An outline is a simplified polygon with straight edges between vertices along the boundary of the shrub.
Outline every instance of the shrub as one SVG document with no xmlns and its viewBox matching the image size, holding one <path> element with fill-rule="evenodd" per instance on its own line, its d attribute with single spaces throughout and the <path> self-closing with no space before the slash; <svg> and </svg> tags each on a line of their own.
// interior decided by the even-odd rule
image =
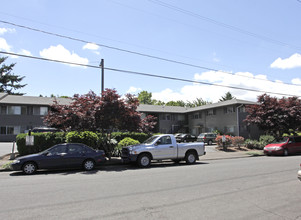
<svg viewBox="0 0 301 220">
<path fill-rule="evenodd" d="M 236 136 L 231 138 L 232 144 L 234 147 L 239 147 L 240 149 L 240 147 L 244 142 L 244 138 L 240 136 Z"/>
<path fill-rule="evenodd" d="M 228 146 L 232 144 L 232 137 L 228 135 L 225 135 L 226 138 L 225 145 Z M 218 146 L 223 146 L 222 137 L 223 136 L 217 136 L 215 140 Z"/>
<path fill-rule="evenodd" d="M 128 137 L 125 138 L 118 143 L 117 147 L 120 151 L 122 148 L 123 147 L 133 145 L 141 143 L 139 141 Z"/>
<path fill-rule="evenodd" d="M 263 143 L 256 140 L 247 139 L 245 142 L 245 146 L 250 149 L 256 149 L 261 150 L 263 149 L 265 145 L 261 144 Z"/>
<path fill-rule="evenodd" d="M 137 140 L 141 143 L 143 142 L 151 136 L 153 135 L 149 134 L 133 132 L 114 132 L 111 134 L 111 138 L 116 139 L 116 141 L 120 142 L 122 140 L 127 137 L 129 137 L 135 140 Z"/>
<path fill-rule="evenodd" d="M 268 144 L 272 143 L 276 140 L 275 139 L 273 136 L 269 135 L 262 135 L 261 137 L 260 135 L 259 142 L 260 142 L 265 146 Z"/>
<path fill-rule="evenodd" d="M 98 135 L 95 133 L 90 131 L 86 131 L 82 132 L 72 131 L 73 132 L 69 132 L 66 136 L 66 142 L 69 143 L 80 143 L 85 144 L 88 146 L 96 149 L 98 145 Z"/>
</svg>

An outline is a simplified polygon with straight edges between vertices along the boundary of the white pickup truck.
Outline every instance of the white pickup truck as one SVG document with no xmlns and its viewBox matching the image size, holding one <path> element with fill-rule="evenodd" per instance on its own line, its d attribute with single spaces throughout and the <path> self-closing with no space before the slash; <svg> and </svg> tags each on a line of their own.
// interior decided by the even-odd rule
<svg viewBox="0 0 301 220">
<path fill-rule="evenodd" d="M 193 164 L 200 158 L 198 157 L 206 154 L 205 147 L 203 142 L 195 143 L 188 143 L 178 144 L 174 136 L 170 134 L 164 134 L 162 135 L 156 135 L 149 138 L 144 142 L 142 144 L 134 145 L 122 148 L 121 158 L 123 159 L 123 162 L 137 162 L 139 167 L 149 167 L 152 160 L 161 160 L 170 159 L 176 162 L 183 160 L 185 160 L 187 164 Z"/>
</svg>

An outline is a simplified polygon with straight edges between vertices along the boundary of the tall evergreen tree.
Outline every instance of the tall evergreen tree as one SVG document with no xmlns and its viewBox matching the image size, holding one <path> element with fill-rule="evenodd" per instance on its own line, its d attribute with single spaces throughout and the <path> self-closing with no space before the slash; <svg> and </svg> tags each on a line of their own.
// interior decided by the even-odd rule
<svg viewBox="0 0 301 220">
<path fill-rule="evenodd" d="M 13 68 L 15 65 L 15 63 L 9 65 L 5 65 L 4 63 L 7 58 L 8 57 L 0 57 L 0 92 L 5 93 L 17 95 L 23 95 L 24 93 L 13 92 L 16 90 L 23 88 L 27 84 L 20 84 L 20 83 L 24 78 L 24 76 L 22 77 L 18 75 L 14 75 L 12 72 Z"/>
<path fill-rule="evenodd" d="M 219 98 L 219 102 L 221 102 L 234 99 L 236 98 L 233 96 L 232 95 L 230 92 L 227 92 L 224 97 L 223 95 L 220 100 Z"/>
</svg>

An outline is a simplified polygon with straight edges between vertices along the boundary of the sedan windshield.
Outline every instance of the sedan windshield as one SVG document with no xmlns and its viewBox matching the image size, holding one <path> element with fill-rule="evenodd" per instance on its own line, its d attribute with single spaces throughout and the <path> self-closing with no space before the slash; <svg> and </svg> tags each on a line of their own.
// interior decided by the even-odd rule
<svg viewBox="0 0 301 220">
<path fill-rule="evenodd" d="M 272 143 L 286 143 L 288 139 L 288 137 L 284 137 L 280 139 L 275 141 L 275 142 Z"/>
</svg>

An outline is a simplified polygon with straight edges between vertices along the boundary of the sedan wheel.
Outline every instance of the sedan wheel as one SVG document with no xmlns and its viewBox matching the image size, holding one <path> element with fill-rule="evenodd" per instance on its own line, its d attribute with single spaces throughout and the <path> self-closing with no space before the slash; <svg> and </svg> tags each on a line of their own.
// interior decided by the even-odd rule
<svg viewBox="0 0 301 220">
<path fill-rule="evenodd" d="M 33 174 L 36 172 L 37 168 L 36 164 L 32 162 L 27 162 L 29 163 L 24 164 L 23 169 L 22 167 L 23 173 L 24 173 L 28 175 Z"/>
<path fill-rule="evenodd" d="M 95 164 L 93 160 L 89 159 L 85 161 L 84 160 L 83 167 L 86 171 L 88 171 L 93 170 L 95 166 Z"/>
<path fill-rule="evenodd" d="M 212 141 L 210 139 L 208 142 L 208 145 L 212 145 Z"/>
</svg>

